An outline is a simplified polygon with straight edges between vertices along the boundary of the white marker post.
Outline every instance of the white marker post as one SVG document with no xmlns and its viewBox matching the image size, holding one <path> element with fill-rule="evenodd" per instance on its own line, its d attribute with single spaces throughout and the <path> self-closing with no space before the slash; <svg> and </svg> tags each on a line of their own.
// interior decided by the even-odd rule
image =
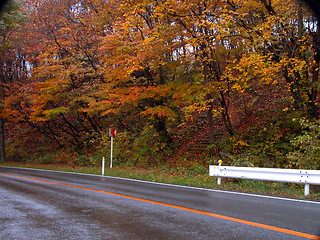
<svg viewBox="0 0 320 240">
<path fill-rule="evenodd" d="M 110 164 L 110 168 L 112 168 L 113 150 L 113 138 L 116 136 L 117 132 L 117 131 L 114 127 L 113 129 L 109 129 L 109 135 L 111 138 L 111 149 Z"/>
<path fill-rule="evenodd" d="M 111 150 L 110 163 L 110 168 L 112 168 L 112 164 L 113 154 L 113 136 L 111 136 Z"/>
<path fill-rule="evenodd" d="M 102 157 L 102 176 L 104 176 L 105 164 L 105 159 L 106 158 Z"/>
</svg>

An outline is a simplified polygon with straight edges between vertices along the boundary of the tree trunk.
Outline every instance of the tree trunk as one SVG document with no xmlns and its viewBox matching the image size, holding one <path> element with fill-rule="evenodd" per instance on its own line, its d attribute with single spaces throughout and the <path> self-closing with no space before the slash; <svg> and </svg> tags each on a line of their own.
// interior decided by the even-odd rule
<svg viewBox="0 0 320 240">
<path fill-rule="evenodd" d="M 215 143 L 214 126 L 214 120 L 212 112 L 214 108 L 213 101 L 214 98 L 211 93 L 207 93 L 204 100 L 208 106 L 207 115 L 208 126 L 209 134 L 209 141 L 210 145 L 214 144 Z M 207 86 L 209 82 L 210 81 L 209 76 L 210 67 L 208 61 L 208 55 L 206 51 L 206 47 L 203 43 L 201 47 L 201 48 L 203 52 L 202 55 L 203 72 L 204 78 L 204 85 Z"/>
<path fill-rule="evenodd" d="M 209 141 L 210 145 L 214 144 L 216 139 L 215 140 L 214 127 L 214 120 L 212 112 L 214 108 L 213 101 L 212 103 L 212 98 L 211 94 L 207 94 L 205 98 L 205 101 L 207 101 L 209 106 L 207 112 L 208 129 L 209 131 Z"/>
<path fill-rule="evenodd" d="M 1 116 L 0 119 L 0 139 L 1 143 L 0 148 L 0 162 L 4 162 L 6 160 L 5 149 L 5 127 L 4 120 Z M 0 93 L 1 109 L 3 108 L 4 100 L 4 93 L 3 86 L 1 83 L 0 89 Z"/>
<path fill-rule="evenodd" d="M 229 107 L 224 94 L 223 92 L 220 92 L 221 99 L 219 99 L 222 109 L 222 116 L 224 124 L 227 130 L 232 137 L 234 134 L 233 128 L 230 117 L 229 111 Z"/>
<path fill-rule="evenodd" d="M 309 99 L 308 104 L 308 112 L 309 118 L 318 118 L 318 107 L 316 104 L 318 90 L 319 80 L 319 75 L 320 55 L 320 21 L 318 21 L 317 24 L 317 29 L 315 34 L 313 38 L 313 45 L 312 47 L 314 51 L 314 62 L 313 60 L 311 71 L 312 71 L 311 82 L 311 88 L 308 95 Z"/>
<path fill-rule="evenodd" d="M 159 135 L 159 140 L 164 143 L 172 143 L 172 139 L 167 130 L 164 118 L 156 116 L 155 117 L 154 126 L 157 131 Z"/>
<path fill-rule="evenodd" d="M 5 147 L 5 128 L 4 119 L 0 117 L 0 139 L 1 143 L 0 148 L 0 162 L 4 162 L 6 160 Z"/>
</svg>

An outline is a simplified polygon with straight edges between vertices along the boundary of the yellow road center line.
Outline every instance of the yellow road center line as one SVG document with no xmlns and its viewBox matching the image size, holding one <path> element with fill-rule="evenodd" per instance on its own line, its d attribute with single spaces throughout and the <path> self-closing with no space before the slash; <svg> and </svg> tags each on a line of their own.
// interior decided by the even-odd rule
<svg viewBox="0 0 320 240">
<path fill-rule="evenodd" d="M 144 202 L 151 203 L 159 205 L 173 208 L 205 215 L 226 220 L 244 224 L 262 228 L 279 232 L 311 239 L 320 240 L 320 237 L 313 235 L 308 234 L 290 230 L 282 228 L 272 226 L 258 223 L 226 216 L 198 210 L 193 209 L 164 203 L 145 199 L 138 198 L 120 194 L 105 191 L 94 189 L 83 187 L 72 185 L 56 182 L 49 181 L 33 178 L 16 175 L 1 173 L 0 174 L 0 175 L 4 175 L 14 177 L 26 179 L 53 184 L 64 186 L 81 189 L 112 195 Z"/>
</svg>

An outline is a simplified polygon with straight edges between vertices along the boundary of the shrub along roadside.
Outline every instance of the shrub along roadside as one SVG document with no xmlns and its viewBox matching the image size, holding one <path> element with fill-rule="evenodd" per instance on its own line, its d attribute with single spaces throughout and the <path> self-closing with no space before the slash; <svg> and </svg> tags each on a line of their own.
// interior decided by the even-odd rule
<svg viewBox="0 0 320 240">
<path fill-rule="evenodd" d="M 128 167 L 124 166 L 111 169 L 107 167 L 105 169 L 105 176 L 110 176 L 127 178 L 158 182 L 166 183 L 189 186 L 234 191 L 250 193 L 263 194 L 275 196 L 298 198 L 303 199 L 320 200 L 320 187 L 312 185 L 310 187 L 310 193 L 306 198 L 304 195 L 304 184 L 296 184 L 275 182 L 257 181 L 241 179 L 223 179 L 221 185 L 217 185 L 217 179 L 208 175 L 208 173 L 197 174 L 180 168 L 178 171 L 164 167 L 160 168 L 152 168 L 148 169 L 133 167 Z M 79 167 L 63 165 L 23 163 L 10 162 L 0 163 L 0 166 L 33 168 L 58 171 L 82 173 L 88 174 L 101 175 L 101 167 Z"/>
</svg>

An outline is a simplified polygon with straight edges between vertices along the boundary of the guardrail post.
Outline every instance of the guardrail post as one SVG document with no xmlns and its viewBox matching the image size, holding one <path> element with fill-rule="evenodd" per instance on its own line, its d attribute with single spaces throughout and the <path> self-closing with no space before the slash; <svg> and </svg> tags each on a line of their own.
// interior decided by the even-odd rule
<svg viewBox="0 0 320 240">
<path fill-rule="evenodd" d="M 106 158 L 102 157 L 102 176 L 104 176 L 105 166 L 105 159 Z"/>
<path fill-rule="evenodd" d="M 221 177 L 218 177 L 217 184 L 220 185 L 221 185 Z M 220 167 L 222 163 L 222 160 L 219 160 L 219 169 L 221 173 Z"/>
<path fill-rule="evenodd" d="M 310 189 L 310 184 L 306 183 L 308 184 L 305 184 L 304 194 L 305 196 L 309 195 Z"/>
</svg>

